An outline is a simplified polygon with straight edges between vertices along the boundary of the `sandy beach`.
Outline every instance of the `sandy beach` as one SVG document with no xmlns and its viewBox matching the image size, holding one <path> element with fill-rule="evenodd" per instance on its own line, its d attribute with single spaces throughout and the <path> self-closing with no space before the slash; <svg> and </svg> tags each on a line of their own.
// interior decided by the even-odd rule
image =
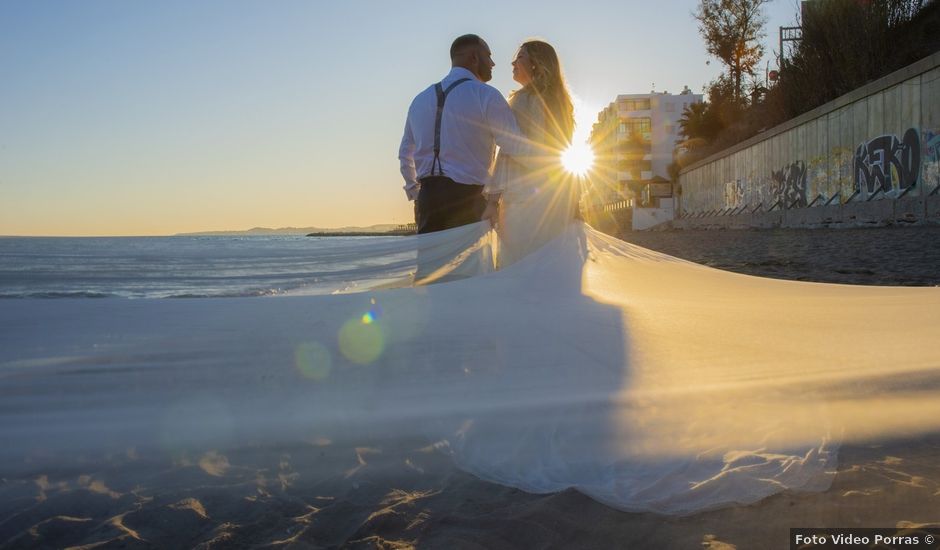
<svg viewBox="0 0 940 550">
<path fill-rule="evenodd" d="M 456 468 L 451 459 L 424 438 L 365 437 L 338 432 L 287 445 L 267 444 L 227 447 L 167 445 L 159 453 L 128 446 L 103 458 L 77 448 L 66 467 L 52 467 L 42 455 L 34 455 L 18 472 L 0 480 L 0 548 L 413 548 L 788 548 L 788 528 L 856 526 L 897 528 L 940 527 L 940 434 L 898 430 L 893 436 L 847 442 L 838 451 L 838 464 L 830 488 L 822 492 L 785 491 L 748 506 L 734 506 L 682 516 L 616 511 L 574 490 L 538 495 L 487 482 Z M 641 233 L 626 237 L 633 243 L 719 268 L 764 276 L 799 280 L 888 285 L 940 285 L 940 227 L 845 231 L 703 232 Z M 268 310 L 286 313 L 277 299 L 238 300 L 225 316 L 252 311 L 262 319 Z M 163 301 L 168 324 L 191 302 Z M 126 308 L 128 338 L 135 337 L 132 302 Z M 188 358 L 184 336 L 170 334 L 164 340 L 184 343 L 175 351 Z M 260 359 L 265 350 L 247 340 L 233 351 L 256 349 Z M 298 322 L 308 313 L 299 308 L 292 320 Z M 81 319 L 60 325 L 79 329 Z M 872 320 L 872 337 L 878 337 L 877 320 Z"/>
<path fill-rule="evenodd" d="M 940 437 L 880 444 L 843 447 L 833 487 L 823 493 L 782 493 L 752 506 L 730 508 L 684 517 L 621 513 L 572 490 L 550 495 L 534 495 L 486 482 L 455 469 L 443 455 L 404 442 L 395 450 L 312 444 L 303 447 L 246 449 L 234 454 L 207 453 L 159 463 L 133 456 L 114 457 L 113 464 L 86 470 L 37 476 L 29 480 L 4 480 L 0 489 L 3 518 L 0 530 L 4 548 L 238 548 L 261 547 L 306 548 L 715 548 L 786 548 L 789 527 L 859 526 L 908 528 L 940 525 L 937 513 L 940 497 Z"/>
<path fill-rule="evenodd" d="M 631 232 L 622 236 L 628 242 L 712 267 L 752 275 L 791 280 L 868 285 L 940 286 L 940 225 L 923 226 L 836 229 L 706 230 Z"/>
</svg>

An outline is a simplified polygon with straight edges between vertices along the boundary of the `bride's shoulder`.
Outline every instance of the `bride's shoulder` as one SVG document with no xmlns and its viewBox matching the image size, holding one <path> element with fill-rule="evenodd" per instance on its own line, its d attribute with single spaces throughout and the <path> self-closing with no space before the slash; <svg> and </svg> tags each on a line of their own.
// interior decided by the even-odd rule
<svg viewBox="0 0 940 550">
<path fill-rule="evenodd" d="M 510 95 L 509 103 L 514 112 L 521 113 L 525 113 L 531 116 L 538 113 L 540 110 L 540 105 L 536 98 L 530 93 L 524 90 L 520 90 Z"/>
<path fill-rule="evenodd" d="M 512 106 L 524 104 L 529 102 L 531 95 L 528 91 L 524 89 L 520 89 L 510 93 L 508 101 Z"/>
</svg>

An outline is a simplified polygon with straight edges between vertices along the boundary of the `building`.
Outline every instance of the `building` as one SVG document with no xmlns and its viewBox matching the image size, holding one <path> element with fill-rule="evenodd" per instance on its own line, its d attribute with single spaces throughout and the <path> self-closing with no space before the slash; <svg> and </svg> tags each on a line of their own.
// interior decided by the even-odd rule
<svg viewBox="0 0 940 550">
<path fill-rule="evenodd" d="M 659 197 L 672 197 L 672 186 L 668 167 L 673 161 L 673 154 L 677 143 L 681 141 L 679 122 L 687 106 L 704 101 L 702 95 L 693 93 L 687 87 L 679 94 L 659 93 L 618 95 L 615 101 L 600 113 L 591 133 L 591 143 L 595 153 L 595 160 L 592 181 L 595 196 L 588 199 L 596 203 L 609 203 L 626 200 L 650 206 L 658 206 Z"/>
</svg>

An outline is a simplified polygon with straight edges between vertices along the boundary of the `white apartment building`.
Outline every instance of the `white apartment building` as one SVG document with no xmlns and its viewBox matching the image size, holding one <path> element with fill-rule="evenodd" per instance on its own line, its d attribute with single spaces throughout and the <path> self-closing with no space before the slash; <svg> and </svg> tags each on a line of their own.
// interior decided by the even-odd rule
<svg viewBox="0 0 940 550">
<path fill-rule="evenodd" d="M 676 95 L 665 92 L 652 92 L 648 94 L 630 94 L 618 95 L 615 101 L 598 114 L 598 119 L 592 128 L 591 141 L 595 154 L 594 181 L 592 187 L 600 192 L 600 196 L 592 198 L 596 202 L 610 202 L 647 197 L 671 196 L 671 185 L 659 185 L 670 181 L 668 167 L 673 161 L 673 154 L 676 144 L 681 141 L 679 122 L 684 110 L 692 103 L 700 103 L 704 100 L 702 94 L 694 94 L 686 87 L 681 93 Z"/>
</svg>

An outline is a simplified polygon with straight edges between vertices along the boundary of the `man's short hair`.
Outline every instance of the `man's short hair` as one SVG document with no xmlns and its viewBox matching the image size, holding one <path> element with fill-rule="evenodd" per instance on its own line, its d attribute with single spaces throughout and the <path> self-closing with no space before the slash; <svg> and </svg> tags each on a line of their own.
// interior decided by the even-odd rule
<svg viewBox="0 0 940 550">
<path fill-rule="evenodd" d="M 450 58 L 453 60 L 468 47 L 472 46 L 474 47 L 482 45 L 483 41 L 478 35 L 472 34 L 465 34 L 455 39 L 450 48 Z"/>
</svg>

